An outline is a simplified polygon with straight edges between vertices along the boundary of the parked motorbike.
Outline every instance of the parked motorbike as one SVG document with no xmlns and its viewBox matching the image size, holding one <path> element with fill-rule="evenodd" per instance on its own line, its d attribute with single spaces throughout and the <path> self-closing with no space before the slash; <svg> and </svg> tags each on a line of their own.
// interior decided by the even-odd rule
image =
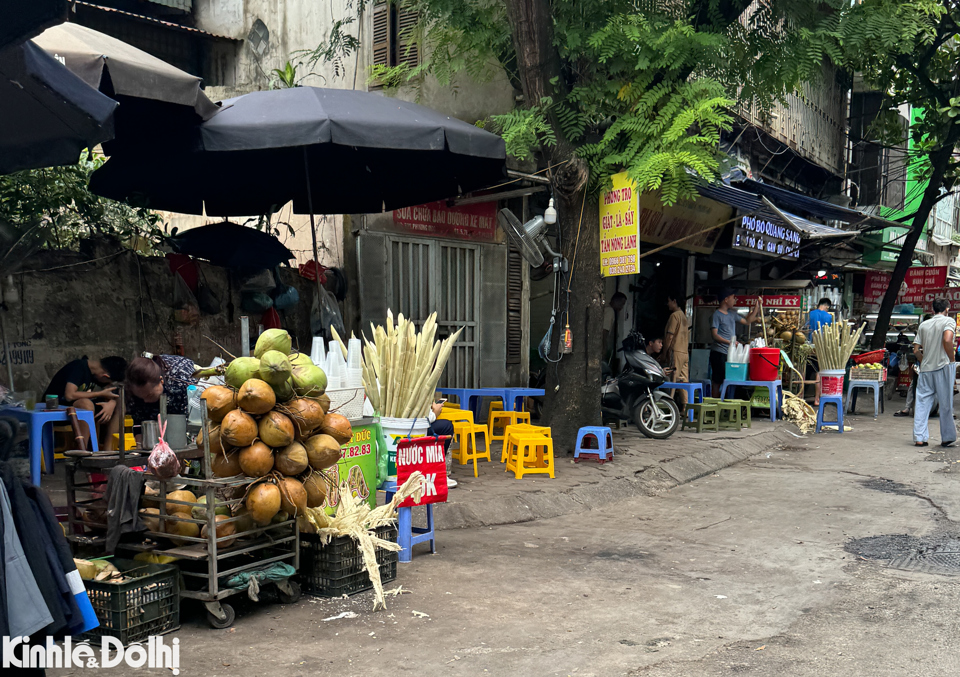
<svg viewBox="0 0 960 677">
<path fill-rule="evenodd" d="M 645 340 L 639 332 L 633 331 L 622 342 L 623 367 L 616 377 L 607 379 L 602 389 L 601 408 L 604 415 L 613 418 L 629 420 L 636 424 L 642 434 L 652 439 L 667 439 L 676 431 L 682 420 L 678 405 L 665 393 L 657 388 L 668 380 L 663 369 L 644 349 Z"/>
</svg>

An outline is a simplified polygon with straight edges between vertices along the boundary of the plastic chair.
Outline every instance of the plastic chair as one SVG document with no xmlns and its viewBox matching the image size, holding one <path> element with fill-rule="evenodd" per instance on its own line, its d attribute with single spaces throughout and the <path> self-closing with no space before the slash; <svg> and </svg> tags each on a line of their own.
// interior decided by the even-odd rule
<svg viewBox="0 0 960 677">
<path fill-rule="evenodd" d="M 847 392 L 847 406 L 846 413 L 854 413 L 854 399 L 852 396 L 855 390 L 859 388 L 869 389 L 873 391 L 874 401 L 874 418 L 876 419 L 880 413 L 884 412 L 884 405 L 882 391 L 884 383 L 879 381 L 853 380 L 849 382 Z"/>
<path fill-rule="evenodd" d="M 460 410 L 461 408 L 459 403 L 449 402 L 451 401 L 446 401 L 443 405 L 442 409 L 453 409 Z"/>
<path fill-rule="evenodd" d="M 741 407 L 740 418 L 741 427 L 752 428 L 752 411 L 751 402 L 744 400 L 737 400 L 726 400 L 724 401 L 730 404 L 737 404 Z"/>
<path fill-rule="evenodd" d="M 492 399 L 488 404 L 486 416 L 486 421 L 489 425 L 491 418 L 491 414 L 495 411 L 503 411 L 503 405 L 502 401 L 497 399 Z"/>
<path fill-rule="evenodd" d="M 739 401 L 723 401 L 718 404 L 718 428 L 722 430 L 735 430 L 739 431 L 742 427 L 741 420 L 741 414 L 742 408 Z"/>
<path fill-rule="evenodd" d="M 52 410 L 42 409 L 29 410 L 19 407 L 6 407 L 1 410 L 3 414 L 11 416 L 28 425 L 31 477 L 31 483 L 39 486 L 41 479 L 41 462 L 48 473 L 54 473 L 54 456 L 53 423 L 68 421 L 65 407 Z M 93 411 L 77 409 L 78 420 L 87 424 L 90 432 L 90 451 L 98 451 L 97 427 Z"/>
<path fill-rule="evenodd" d="M 412 507 L 398 507 L 398 544 L 402 547 L 397 556 L 400 562 L 412 562 L 412 547 L 417 544 L 429 541 L 432 555 L 436 553 L 435 534 L 433 512 L 433 504 L 426 504 L 427 528 L 412 527 Z M 390 479 L 383 485 L 386 496 L 386 503 L 392 500 L 397 488 L 396 479 Z"/>
<path fill-rule="evenodd" d="M 500 463 L 506 463 L 509 455 L 515 446 L 516 439 L 525 435 L 538 434 L 547 437 L 552 437 L 552 431 L 550 427 L 546 426 L 534 426 L 528 423 L 508 425 L 504 432 L 505 438 L 502 448 Z"/>
<path fill-rule="evenodd" d="M 474 476 L 478 478 L 478 469 L 477 460 L 482 458 L 492 463 L 488 438 L 488 430 L 487 425 L 461 422 L 454 424 L 454 431 L 459 443 L 454 456 L 461 466 L 472 461 L 474 469 Z M 478 432 L 483 434 L 483 452 L 478 448 L 476 436 Z"/>
<path fill-rule="evenodd" d="M 843 403 L 841 395 L 821 395 L 819 405 L 815 432 L 820 434 L 821 428 L 825 425 L 837 425 L 839 433 L 844 433 L 844 422 Z M 832 404 L 836 407 L 837 413 L 837 421 L 824 421 L 824 412 L 826 404 Z"/>
<path fill-rule="evenodd" d="M 609 427 L 591 426 L 579 428 L 578 436 L 574 452 L 574 462 L 579 464 L 581 456 L 594 456 L 601 465 L 608 460 L 613 460 L 614 454 L 614 450 L 612 438 L 612 433 Z M 582 446 L 586 439 L 591 437 L 597 440 L 597 449 Z"/>
<path fill-rule="evenodd" d="M 506 428 L 511 425 L 522 423 L 530 424 L 530 412 L 498 411 L 493 411 L 489 423 L 489 427 L 490 441 L 498 441 L 505 442 L 506 438 Z M 498 435 L 495 431 L 498 425 L 503 425 L 503 432 Z"/>
<path fill-rule="evenodd" d="M 703 385 L 698 382 L 684 383 L 678 382 L 667 382 L 658 387 L 662 390 L 680 389 L 686 392 L 686 401 L 690 403 L 702 402 L 704 395 Z M 690 421 L 692 421 L 693 411 L 688 412 Z"/>
<path fill-rule="evenodd" d="M 506 471 L 513 471 L 516 479 L 522 479 L 523 475 L 536 474 L 548 474 L 550 478 L 555 478 L 554 465 L 553 439 L 540 434 L 530 434 L 511 438 L 516 443 L 516 453 L 511 453 L 507 458 Z"/>
</svg>

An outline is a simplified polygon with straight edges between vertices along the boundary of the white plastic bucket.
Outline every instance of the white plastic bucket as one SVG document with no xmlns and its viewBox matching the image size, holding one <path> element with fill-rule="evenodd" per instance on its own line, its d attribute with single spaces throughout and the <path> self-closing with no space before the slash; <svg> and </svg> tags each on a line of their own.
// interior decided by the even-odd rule
<svg viewBox="0 0 960 677">
<path fill-rule="evenodd" d="M 821 383 L 821 395 L 842 395 L 844 382 L 845 370 L 820 370 L 819 375 Z"/>
<path fill-rule="evenodd" d="M 388 456 L 388 475 L 392 477 L 396 475 L 396 460 L 397 444 L 399 440 L 408 436 L 413 437 L 427 436 L 429 425 L 427 418 L 401 418 L 381 417 L 380 421 L 386 443 Z"/>
</svg>

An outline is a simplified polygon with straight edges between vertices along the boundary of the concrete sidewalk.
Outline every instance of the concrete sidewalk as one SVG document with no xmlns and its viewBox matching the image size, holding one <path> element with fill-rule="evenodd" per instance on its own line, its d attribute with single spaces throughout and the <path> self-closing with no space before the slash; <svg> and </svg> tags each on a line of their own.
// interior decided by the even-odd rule
<svg viewBox="0 0 960 677">
<path fill-rule="evenodd" d="M 474 479 L 472 463 L 462 466 L 454 463 L 453 476 L 460 485 L 450 491 L 447 504 L 435 508 L 436 529 L 448 529 L 516 523 L 580 512 L 640 495 L 652 495 L 702 477 L 756 455 L 797 442 L 796 427 L 789 423 L 754 420 L 753 428 L 715 433 L 678 432 L 666 440 L 647 439 L 633 425 L 613 431 L 615 459 L 602 465 L 590 459 L 575 464 L 571 454 L 556 457 L 556 477 L 552 479 L 545 475 L 528 476 L 518 480 L 499 463 L 501 444 L 496 442 L 491 453 L 492 463 L 479 461 L 479 477 Z"/>
</svg>

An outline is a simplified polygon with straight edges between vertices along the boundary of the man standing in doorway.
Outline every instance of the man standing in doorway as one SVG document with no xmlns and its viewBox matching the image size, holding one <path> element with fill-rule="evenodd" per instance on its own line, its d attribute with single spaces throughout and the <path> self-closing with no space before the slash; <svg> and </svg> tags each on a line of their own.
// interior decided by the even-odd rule
<svg viewBox="0 0 960 677">
<path fill-rule="evenodd" d="M 953 417 L 953 389 L 956 376 L 956 351 L 954 339 L 956 331 L 956 321 L 949 317 L 949 302 L 939 297 L 933 301 L 934 316 L 919 326 L 913 345 L 914 354 L 920 364 L 915 403 L 914 436 L 916 447 L 928 446 L 929 433 L 928 420 L 931 408 L 935 400 L 939 404 L 941 447 L 953 447 L 957 436 L 956 427 Z"/>
<path fill-rule="evenodd" d="M 733 309 L 736 302 L 736 297 L 730 289 L 724 289 L 718 295 L 719 307 L 713 314 L 711 326 L 711 332 L 714 342 L 711 348 L 710 362 L 713 398 L 721 397 L 721 389 L 725 373 L 725 369 L 729 347 L 735 339 L 737 323 L 749 325 L 755 320 L 759 312 L 761 303 L 759 299 L 746 318 L 741 318 Z"/>
<path fill-rule="evenodd" d="M 663 364 L 673 369 L 673 374 L 670 380 L 677 383 L 687 383 L 689 378 L 689 328 L 685 312 L 680 308 L 678 295 L 668 294 L 667 303 L 670 314 L 666 325 L 663 346 Z M 675 397 L 680 410 L 684 411 L 686 400 L 686 392 L 682 390 L 677 390 Z"/>
<path fill-rule="evenodd" d="M 616 360 L 617 353 L 618 323 L 618 316 L 622 311 L 627 300 L 626 295 L 618 291 L 611 298 L 609 305 L 605 308 L 603 318 L 603 346 L 605 361 L 610 364 L 612 373 L 616 373 L 618 364 Z"/>
</svg>

